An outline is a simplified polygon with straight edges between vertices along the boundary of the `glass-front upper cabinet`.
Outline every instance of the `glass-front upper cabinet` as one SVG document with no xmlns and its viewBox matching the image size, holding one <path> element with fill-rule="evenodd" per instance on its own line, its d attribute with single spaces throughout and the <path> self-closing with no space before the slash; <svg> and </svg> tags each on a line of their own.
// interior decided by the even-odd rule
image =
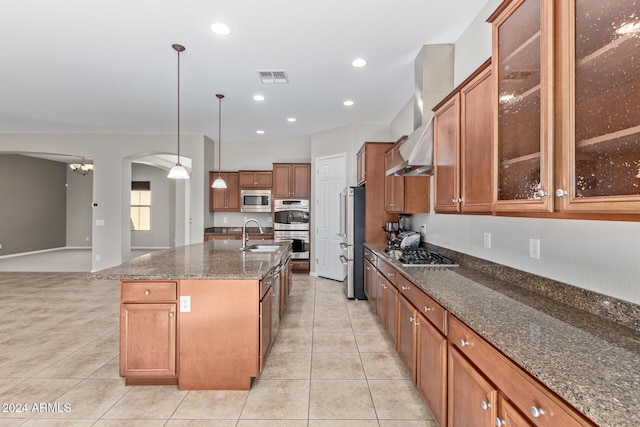
<svg viewBox="0 0 640 427">
<path fill-rule="evenodd" d="M 572 0 L 563 2 L 558 12 L 562 25 L 569 29 L 561 44 L 561 53 L 558 61 L 568 77 L 560 97 L 564 111 L 570 112 L 563 121 L 562 137 L 564 145 L 561 186 L 555 192 L 564 211 L 634 213 L 640 213 L 640 0 Z"/>
<path fill-rule="evenodd" d="M 497 106 L 494 130 L 495 181 L 493 209 L 497 211 L 552 211 L 554 198 L 548 195 L 552 185 L 553 91 L 552 0 L 513 0 L 503 2 L 487 21 L 493 24 L 493 74 L 496 78 L 495 102 Z"/>
</svg>

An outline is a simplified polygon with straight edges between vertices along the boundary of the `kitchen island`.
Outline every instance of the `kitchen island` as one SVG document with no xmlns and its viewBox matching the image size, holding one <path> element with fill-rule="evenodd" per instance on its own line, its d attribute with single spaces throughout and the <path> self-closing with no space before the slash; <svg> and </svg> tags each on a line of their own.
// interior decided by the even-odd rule
<svg viewBox="0 0 640 427">
<path fill-rule="evenodd" d="M 93 278 L 120 280 L 120 373 L 129 385 L 177 384 L 178 388 L 188 390 L 207 389 L 212 390 L 249 389 L 253 378 L 260 374 L 276 332 L 289 289 L 291 242 L 249 241 L 250 250 L 242 250 L 240 241 L 210 241 L 147 254 L 111 268 L 94 273 Z"/>
</svg>

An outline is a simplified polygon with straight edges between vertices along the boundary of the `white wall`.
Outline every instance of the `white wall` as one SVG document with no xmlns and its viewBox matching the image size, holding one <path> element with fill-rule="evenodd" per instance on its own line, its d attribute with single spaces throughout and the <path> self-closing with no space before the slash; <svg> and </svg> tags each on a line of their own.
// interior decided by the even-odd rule
<svg viewBox="0 0 640 427">
<path fill-rule="evenodd" d="M 131 248 L 167 248 L 172 246 L 171 242 L 173 223 L 171 222 L 174 205 L 173 201 L 175 196 L 174 191 L 176 186 L 168 179 L 166 170 L 144 164 L 132 163 L 131 181 L 149 181 L 151 190 L 151 230 L 131 230 Z"/>
<path fill-rule="evenodd" d="M 92 206 L 91 208 L 93 185 L 93 174 L 81 175 L 66 167 L 67 171 L 67 193 L 66 232 L 66 247 L 83 247 L 90 248 L 92 244 L 91 238 L 92 234 Z"/>
<path fill-rule="evenodd" d="M 597 221 L 501 217 L 445 214 L 432 213 L 413 215 L 413 229 L 417 231 L 421 224 L 427 224 L 427 241 L 431 243 L 583 288 L 635 303 L 640 305 L 640 286 L 638 282 L 640 271 L 637 246 L 640 241 L 640 224 L 635 222 Z M 455 85 L 459 84 L 491 55 L 491 25 L 484 21 L 502 1 L 492 0 L 478 16 L 456 43 Z M 540 239 L 540 261 L 528 257 L 528 238 Z M 491 233 L 492 249 L 483 248 L 484 232 Z M 396 136 L 408 131 L 395 128 Z"/>
<path fill-rule="evenodd" d="M 99 270 L 116 265 L 129 258 L 130 239 L 129 198 L 132 160 L 140 156 L 158 153 L 176 153 L 175 135 L 102 134 L 1 134 L 0 139 L 0 152 L 50 153 L 80 156 L 93 159 L 95 167 L 93 175 L 93 201 L 98 201 L 101 207 L 92 209 L 92 271 Z M 204 201 L 202 197 L 205 170 L 204 157 L 204 139 L 202 135 L 181 135 L 181 154 L 186 158 L 192 158 L 191 180 L 184 182 L 176 182 L 176 198 L 181 216 L 176 212 L 176 222 L 181 221 L 180 225 L 176 226 L 175 245 L 200 242 L 203 240 L 203 223 Z"/>
</svg>

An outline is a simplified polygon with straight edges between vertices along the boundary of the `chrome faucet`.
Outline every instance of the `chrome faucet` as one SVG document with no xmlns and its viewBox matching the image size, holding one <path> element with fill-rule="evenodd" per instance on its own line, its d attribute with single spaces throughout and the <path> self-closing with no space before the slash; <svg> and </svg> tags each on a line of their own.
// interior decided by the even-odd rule
<svg viewBox="0 0 640 427">
<path fill-rule="evenodd" d="M 256 223 L 258 225 L 260 234 L 263 234 L 264 232 L 262 228 L 260 223 L 256 219 L 250 218 L 245 221 L 242 227 L 242 248 L 240 249 L 244 250 L 247 248 L 248 238 L 246 234 L 246 224 L 252 221 Z"/>
</svg>

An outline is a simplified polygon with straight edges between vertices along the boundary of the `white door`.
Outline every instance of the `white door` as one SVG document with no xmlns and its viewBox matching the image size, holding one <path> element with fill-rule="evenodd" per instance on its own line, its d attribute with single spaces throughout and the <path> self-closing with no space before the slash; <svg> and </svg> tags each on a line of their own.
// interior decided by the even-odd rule
<svg viewBox="0 0 640 427">
<path fill-rule="evenodd" d="M 315 247 L 315 272 L 318 276 L 341 281 L 346 278 L 346 268 L 340 261 L 339 256 L 343 253 L 339 245 L 343 239 L 338 235 L 340 231 L 340 194 L 346 188 L 346 153 L 339 154 L 316 158 L 316 188 L 315 225 L 316 232 Z"/>
</svg>

